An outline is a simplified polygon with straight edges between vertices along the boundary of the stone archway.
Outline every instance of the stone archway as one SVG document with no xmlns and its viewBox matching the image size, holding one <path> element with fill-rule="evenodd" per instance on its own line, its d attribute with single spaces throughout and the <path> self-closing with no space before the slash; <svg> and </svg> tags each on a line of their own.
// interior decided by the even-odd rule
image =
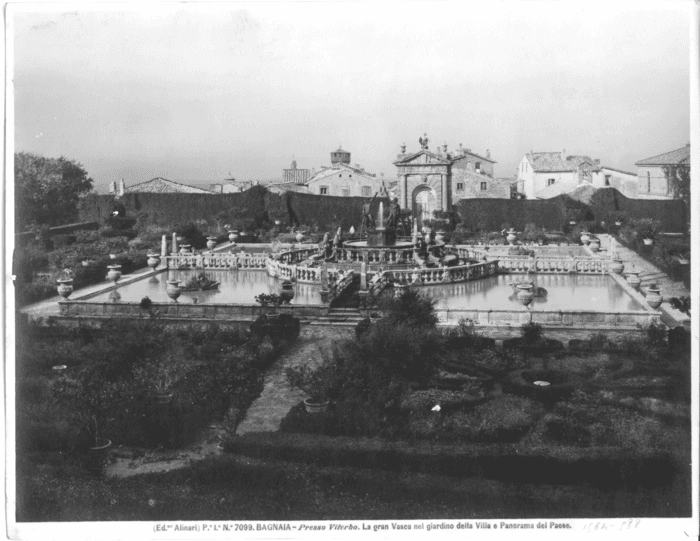
<svg viewBox="0 0 700 541">
<path fill-rule="evenodd" d="M 424 220 L 429 220 L 433 219 L 433 211 L 438 209 L 439 206 L 435 190 L 427 186 L 419 186 L 414 190 L 412 199 L 413 203 L 413 215 L 417 222 L 418 228 L 422 229 Z"/>
</svg>

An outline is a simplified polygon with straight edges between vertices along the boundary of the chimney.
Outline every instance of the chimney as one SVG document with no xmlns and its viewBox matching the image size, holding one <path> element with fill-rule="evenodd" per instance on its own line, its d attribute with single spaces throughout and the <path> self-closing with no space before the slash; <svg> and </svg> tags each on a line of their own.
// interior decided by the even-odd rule
<svg viewBox="0 0 700 541">
<path fill-rule="evenodd" d="M 112 181 L 110 184 L 109 191 L 110 194 L 112 194 L 116 195 L 117 191 L 117 185 L 116 181 Z"/>
<path fill-rule="evenodd" d="M 561 153 L 561 157 L 562 161 L 566 161 L 567 157 L 566 153 L 566 149 L 563 149 Z"/>
<path fill-rule="evenodd" d="M 595 161 L 594 159 L 595 165 L 600 166 L 600 159 L 595 159 Z"/>
<path fill-rule="evenodd" d="M 486 157 L 489 158 L 491 157 L 490 151 L 488 148 L 486 151 Z"/>
<path fill-rule="evenodd" d="M 471 149 L 467 148 L 466 151 L 466 153 L 471 153 Z"/>
<path fill-rule="evenodd" d="M 119 186 L 119 190 L 118 194 L 119 196 L 123 196 L 125 191 L 125 186 L 124 179 L 121 179 L 120 182 Z"/>
</svg>

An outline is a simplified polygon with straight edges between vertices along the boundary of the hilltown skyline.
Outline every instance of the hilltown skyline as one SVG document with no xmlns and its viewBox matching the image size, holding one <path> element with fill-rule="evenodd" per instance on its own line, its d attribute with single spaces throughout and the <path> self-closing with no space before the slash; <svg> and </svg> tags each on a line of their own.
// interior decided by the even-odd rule
<svg viewBox="0 0 700 541">
<path fill-rule="evenodd" d="M 124 178 L 128 186 L 158 176 L 174 180 L 219 181 L 231 175 L 239 179 L 279 178 L 294 158 L 300 168 L 321 168 L 339 145 L 352 153 L 352 163 L 392 180 L 397 172 L 392 164 L 404 142 L 409 152 L 419 150 L 418 138 L 427 132 L 432 149 L 446 142 L 452 152 L 460 143 L 478 153 L 492 152 L 496 177 L 512 177 L 523 154 L 532 151 L 561 151 L 600 159 L 602 164 L 634 172 L 634 162 L 681 147 L 689 141 L 688 12 L 683 3 L 560 5 L 547 3 L 507 4 L 507 11 L 481 3 L 443 4 L 437 9 L 425 3 L 383 4 L 294 4 L 290 6 L 229 5 L 227 10 L 182 9 L 161 5 L 156 11 L 44 13 L 14 13 L 15 150 L 79 160 L 94 179 L 97 191 L 105 192 L 110 182 Z M 644 32 L 622 32 L 620 28 L 644 28 Z"/>
</svg>

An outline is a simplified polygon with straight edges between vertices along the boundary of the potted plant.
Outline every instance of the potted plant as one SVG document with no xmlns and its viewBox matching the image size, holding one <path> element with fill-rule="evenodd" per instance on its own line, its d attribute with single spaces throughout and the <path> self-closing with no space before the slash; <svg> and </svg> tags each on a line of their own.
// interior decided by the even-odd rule
<svg viewBox="0 0 700 541">
<path fill-rule="evenodd" d="M 660 231 L 661 225 L 659 221 L 648 218 L 641 218 L 643 219 L 636 220 L 633 225 L 638 237 L 642 239 L 645 245 L 652 245 L 655 237 L 658 233 Z"/>
<path fill-rule="evenodd" d="M 290 300 L 286 296 L 282 296 L 274 293 L 270 294 L 262 293 L 255 297 L 256 302 L 264 309 L 270 307 L 272 308 L 265 313 L 267 318 L 274 319 L 279 317 L 279 312 L 276 310 L 283 304 L 289 304 Z"/>
<path fill-rule="evenodd" d="M 589 245 L 588 245 L 591 252 L 596 253 L 600 250 L 600 241 L 598 237 L 591 237 L 589 241 Z"/>
<path fill-rule="evenodd" d="M 690 264 L 690 252 L 680 252 L 676 255 L 677 259 L 677 260 L 680 265 L 686 266 Z"/>
<path fill-rule="evenodd" d="M 73 277 L 73 273 L 71 269 L 64 269 L 61 274 L 57 281 L 58 285 L 57 290 L 58 294 L 65 299 L 67 299 L 73 291 L 73 283 L 74 279 Z"/>
<path fill-rule="evenodd" d="M 298 388 L 309 396 L 304 401 L 304 405 L 307 412 L 311 414 L 325 412 L 330 402 L 330 394 L 336 386 L 337 382 L 336 372 L 333 365 L 329 362 L 325 362 L 314 370 L 307 365 L 291 367 L 286 368 L 286 376 L 289 383 L 292 387 Z"/>
</svg>

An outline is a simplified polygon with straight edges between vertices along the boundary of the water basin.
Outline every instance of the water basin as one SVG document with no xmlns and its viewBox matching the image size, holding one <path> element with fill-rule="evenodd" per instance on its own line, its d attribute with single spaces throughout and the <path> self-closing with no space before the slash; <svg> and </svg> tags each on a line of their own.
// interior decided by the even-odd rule
<svg viewBox="0 0 700 541">
<path fill-rule="evenodd" d="M 253 271 L 249 270 L 229 271 L 207 270 L 206 275 L 220 282 L 218 289 L 209 291 L 184 291 L 178 299 L 179 303 L 194 303 L 196 298 L 198 303 L 210 303 L 225 304 L 230 303 L 255 304 L 255 297 L 261 293 L 281 293 L 281 281 L 269 276 L 266 271 Z M 170 270 L 123 286 L 118 289 L 121 302 L 140 302 L 143 297 L 147 296 L 154 302 L 172 302 L 166 293 L 166 280 L 178 279 L 184 282 L 200 271 L 188 270 Z M 319 285 L 296 283 L 294 286 L 295 296 L 290 304 L 317 304 L 321 302 Z M 89 299 L 90 302 L 111 302 L 110 293 L 106 292 Z"/>
</svg>

